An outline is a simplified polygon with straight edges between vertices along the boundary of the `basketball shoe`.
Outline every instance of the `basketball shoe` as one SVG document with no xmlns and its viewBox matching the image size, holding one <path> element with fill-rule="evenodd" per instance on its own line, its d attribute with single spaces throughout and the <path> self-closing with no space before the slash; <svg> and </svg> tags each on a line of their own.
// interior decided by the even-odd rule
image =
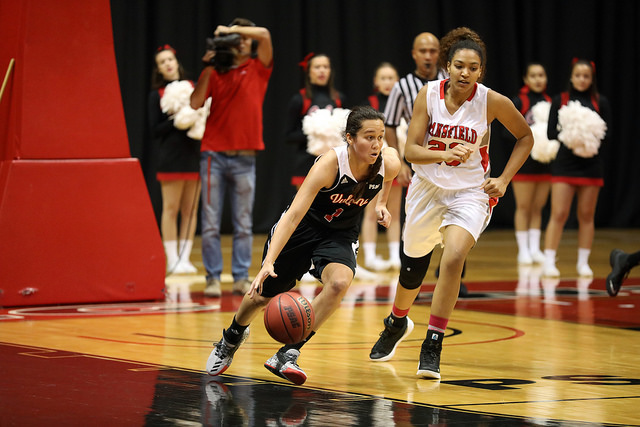
<svg viewBox="0 0 640 427">
<path fill-rule="evenodd" d="M 235 345 L 230 343 L 224 338 L 224 334 L 220 341 L 216 344 L 209 357 L 206 364 L 206 369 L 209 375 L 215 376 L 221 374 L 232 364 L 233 356 L 242 343 L 246 340 L 249 335 L 249 327 L 247 327 L 244 332 L 239 342 Z"/>
<path fill-rule="evenodd" d="M 403 326 L 393 326 L 391 316 L 387 316 L 384 320 L 385 329 L 380 333 L 380 337 L 371 350 L 369 358 L 373 361 L 377 361 L 381 362 L 390 360 L 394 355 L 396 349 L 400 342 L 406 338 L 412 331 L 414 327 L 414 322 L 407 316 Z"/>
<path fill-rule="evenodd" d="M 628 257 L 626 253 L 619 249 L 613 249 L 610 254 L 610 264 L 612 269 L 606 279 L 606 285 L 607 291 L 610 296 L 616 296 L 624 280 L 629 272 L 629 268 L 627 265 L 627 259 Z"/>
<path fill-rule="evenodd" d="M 441 378 L 439 364 L 440 366 L 440 358 L 444 333 L 433 330 L 428 330 L 428 335 L 421 347 L 419 366 L 418 368 L 417 375 L 423 378 L 428 378 L 439 379 Z"/>
<path fill-rule="evenodd" d="M 299 350 L 291 348 L 285 352 L 282 348 L 264 363 L 265 368 L 274 374 L 297 385 L 301 385 L 306 381 L 307 377 L 305 373 L 297 364 L 297 360 L 300 354 Z"/>
</svg>

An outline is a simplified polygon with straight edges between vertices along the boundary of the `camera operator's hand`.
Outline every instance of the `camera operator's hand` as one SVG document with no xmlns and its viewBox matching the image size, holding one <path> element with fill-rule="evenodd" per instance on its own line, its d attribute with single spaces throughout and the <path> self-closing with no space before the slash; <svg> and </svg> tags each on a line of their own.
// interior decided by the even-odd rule
<svg viewBox="0 0 640 427">
<path fill-rule="evenodd" d="M 214 36 L 218 37 L 218 36 L 226 34 L 233 32 L 232 28 L 224 25 L 218 25 L 218 26 L 214 32 Z"/>
<path fill-rule="evenodd" d="M 216 53 L 215 50 L 206 50 L 206 51 L 202 58 L 202 61 L 205 66 L 208 66 L 212 64 L 212 60 L 215 56 Z"/>
</svg>

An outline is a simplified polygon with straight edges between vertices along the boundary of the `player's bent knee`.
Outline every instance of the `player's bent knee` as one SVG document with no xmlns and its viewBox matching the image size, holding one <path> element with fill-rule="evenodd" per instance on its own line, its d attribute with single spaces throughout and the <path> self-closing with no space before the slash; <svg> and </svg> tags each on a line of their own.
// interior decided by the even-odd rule
<svg viewBox="0 0 640 427">
<path fill-rule="evenodd" d="M 421 286 L 429 266 L 432 252 L 422 257 L 417 258 L 409 257 L 401 251 L 401 266 L 399 280 L 400 285 L 405 288 L 411 290 L 416 289 Z"/>
</svg>

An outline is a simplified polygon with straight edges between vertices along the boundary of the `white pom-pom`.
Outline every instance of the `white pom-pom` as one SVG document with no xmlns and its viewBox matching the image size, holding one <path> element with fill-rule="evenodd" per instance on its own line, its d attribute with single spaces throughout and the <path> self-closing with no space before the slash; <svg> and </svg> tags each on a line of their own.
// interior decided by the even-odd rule
<svg viewBox="0 0 640 427">
<path fill-rule="evenodd" d="M 567 105 L 563 106 L 558 113 L 558 127 L 560 131 L 558 137 L 560 141 L 573 151 L 575 155 L 586 158 L 593 157 L 598 153 L 601 141 L 606 134 L 607 126 L 603 119 L 594 111 L 581 105 L 579 101 L 569 101 Z"/>
<path fill-rule="evenodd" d="M 183 107 L 175 114 L 174 119 L 174 125 L 177 129 L 184 130 L 190 128 L 196 121 L 198 117 L 198 112 L 192 108 L 188 105 Z"/>
<path fill-rule="evenodd" d="M 407 121 L 403 118 L 401 118 L 400 123 L 397 127 L 396 130 L 398 149 L 399 154 L 402 156 L 404 155 L 404 148 L 406 144 L 408 129 L 408 125 Z"/>
<path fill-rule="evenodd" d="M 530 109 L 535 123 L 531 125 L 531 128 L 534 140 L 534 144 L 531 151 L 531 157 L 535 160 L 542 163 L 548 163 L 555 159 L 560 143 L 556 140 L 549 140 L 547 137 L 547 126 L 550 108 L 551 104 L 545 100 L 537 103 Z"/>
<path fill-rule="evenodd" d="M 319 109 L 305 116 L 302 123 L 302 129 L 307 137 L 307 152 L 315 156 L 322 154 L 334 147 L 338 146 L 343 143 L 343 134 L 350 109 L 334 108 L 333 110 L 327 109 Z"/>
<path fill-rule="evenodd" d="M 207 98 L 204 105 L 196 111 L 197 117 L 195 121 L 187 133 L 187 136 L 193 139 L 197 140 L 201 140 L 204 134 L 206 123 L 207 118 L 210 112 L 211 98 Z"/>
<path fill-rule="evenodd" d="M 193 90 L 192 84 L 186 80 L 175 81 L 166 85 L 163 96 L 160 100 L 160 105 L 163 112 L 170 115 L 175 114 L 185 106 L 190 104 L 190 97 Z"/>
</svg>

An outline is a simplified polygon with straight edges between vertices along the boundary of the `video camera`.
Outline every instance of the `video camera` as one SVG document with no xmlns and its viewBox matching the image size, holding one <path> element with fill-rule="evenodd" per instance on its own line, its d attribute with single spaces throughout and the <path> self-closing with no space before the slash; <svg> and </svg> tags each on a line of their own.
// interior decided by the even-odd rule
<svg viewBox="0 0 640 427">
<path fill-rule="evenodd" d="M 224 34 L 222 33 L 214 38 L 206 38 L 207 49 L 210 50 L 215 51 L 215 56 L 211 59 L 211 63 L 218 72 L 223 73 L 228 71 L 232 66 L 237 50 L 243 38 L 238 33 Z"/>
</svg>

